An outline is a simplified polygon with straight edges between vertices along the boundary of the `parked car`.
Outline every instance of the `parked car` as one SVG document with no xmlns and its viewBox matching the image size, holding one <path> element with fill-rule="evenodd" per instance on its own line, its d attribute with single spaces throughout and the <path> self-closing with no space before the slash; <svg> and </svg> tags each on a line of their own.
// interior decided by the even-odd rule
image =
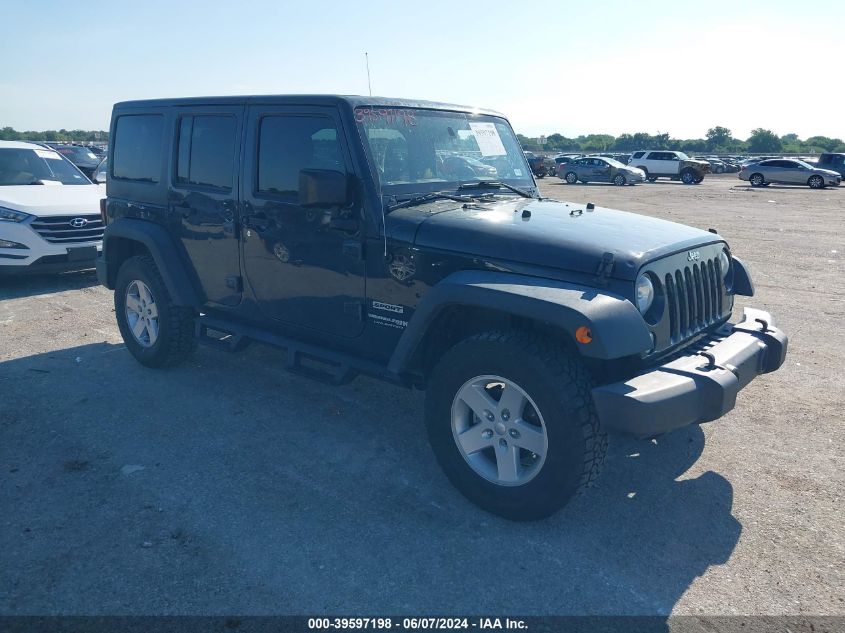
<svg viewBox="0 0 845 633">
<path fill-rule="evenodd" d="M 446 174 L 458 179 L 489 178 L 495 179 L 498 175 L 498 171 L 494 166 L 484 163 L 477 159 L 472 157 L 461 155 L 454 155 L 446 157 L 443 161 L 443 168 Z"/>
<path fill-rule="evenodd" d="M 623 164 L 611 158 L 599 157 L 582 157 L 569 162 L 566 166 L 562 176 L 563 180 L 569 184 L 595 182 L 608 182 L 619 186 L 644 182 L 645 174 L 642 170 Z"/>
<path fill-rule="evenodd" d="M 466 497 L 488 511 L 515 520 L 539 519 L 554 513 L 595 477 L 606 450 L 605 427 L 645 438 L 720 417 L 735 405 L 737 393 L 758 375 L 778 369 L 784 362 L 788 340 L 766 312 L 746 307 L 742 322 L 730 323 L 735 296 L 754 294 L 748 270 L 718 234 L 638 214 L 541 198 L 511 124 L 496 112 L 411 100 L 322 95 L 169 99 L 119 103 L 113 109 L 104 251 L 97 263 L 98 278 L 114 292 L 115 318 L 129 354 L 146 367 L 173 366 L 188 358 L 198 340 L 235 352 L 256 341 L 285 348 L 287 369 L 332 383 L 343 383 L 362 373 L 426 391 L 425 424 L 433 451 L 448 478 Z M 481 155 L 506 157 L 497 180 L 468 182 L 436 174 L 438 155 L 452 147 L 456 135 Z M 402 152 L 386 154 L 382 140 L 402 138 Z M 327 441 L 332 431 L 316 426 L 309 435 L 314 442 Z M 401 174 L 388 165 L 401 154 Z"/>
<path fill-rule="evenodd" d="M 710 165 L 711 173 L 717 174 L 721 174 L 727 171 L 726 163 L 719 159 L 708 157 L 695 157 L 696 160 L 702 160 L 708 162 Z"/>
<path fill-rule="evenodd" d="M 101 185 L 105 185 L 107 180 L 108 164 L 108 158 L 104 157 L 100 162 L 94 171 L 93 175 L 92 180 L 95 184 Z"/>
<path fill-rule="evenodd" d="M 49 146 L 69 160 L 89 178 L 93 178 L 93 173 L 100 161 L 100 159 L 88 148 L 82 146 L 70 144 L 48 143 Z"/>
<path fill-rule="evenodd" d="M 536 155 L 531 152 L 526 151 L 524 153 L 532 172 L 537 178 L 542 178 L 546 175 L 547 171 L 544 157 Z"/>
<path fill-rule="evenodd" d="M 582 154 L 564 154 L 555 156 L 552 160 L 553 162 L 552 173 L 562 178 L 565 165 L 569 164 L 572 161 L 582 156 Z"/>
<path fill-rule="evenodd" d="M 13 274 L 66 271 L 93 268 L 103 233 L 103 225 L 100 213 L 100 202 L 103 197 L 102 189 L 94 185 L 69 161 L 52 149 L 28 142 L 0 141 L 0 274 Z"/>
<path fill-rule="evenodd" d="M 754 187 L 766 186 L 772 183 L 805 185 L 818 189 L 828 186 L 839 186 L 842 178 L 840 174 L 834 171 L 815 167 L 803 161 L 795 159 L 773 159 L 750 164 L 743 167 L 739 174 L 739 178 L 747 181 Z"/>
<path fill-rule="evenodd" d="M 651 151 L 638 151 L 633 154 L 629 164 L 644 171 L 648 181 L 653 182 L 660 177 L 668 177 L 676 180 L 680 180 L 686 184 L 698 184 L 703 181 L 706 174 L 710 172 L 710 165 L 707 161 L 692 159 L 682 152 L 663 150 L 653 150 Z"/>
<path fill-rule="evenodd" d="M 829 170 L 835 171 L 845 178 L 845 153 L 823 153 L 818 158 L 816 165 L 816 167 Z"/>
</svg>

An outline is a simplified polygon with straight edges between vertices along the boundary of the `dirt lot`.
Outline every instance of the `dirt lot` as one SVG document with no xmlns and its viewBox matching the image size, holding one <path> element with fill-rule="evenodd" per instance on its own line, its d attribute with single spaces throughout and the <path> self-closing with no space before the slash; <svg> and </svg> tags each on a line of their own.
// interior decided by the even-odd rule
<svg viewBox="0 0 845 633">
<path fill-rule="evenodd" d="M 157 372 L 140 367 L 123 347 L 114 321 L 111 295 L 89 274 L 0 282 L 0 613 L 199 613 L 251 613 L 714 614 L 845 614 L 844 407 L 845 191 L 782 187 L 752 189 L 729 174 L 691 187 L 668 181 L 622 188 L 605 185 L 565 185 L 547 177 L 540 186 L 546 196 L 616 207 L 720 231 L 752 269 L 758 296 L 737 301 L 771 311 L 790 338 L 790 354 L 782 371 L 758 379 L 741 394 L 736 410 L 719 422 L 645 442 L 613 437 L 608 463 L 597 487 L 547 522 L 515 525 L 485 514 L 458 496 L 438 469 L 423 436 L 421 394 L 362 378 L 345 387 L 327 387 L 283 372 L 281 352 L 255 346 L 238 357 L 203 348 L 185 367 Z"/>
</svg>

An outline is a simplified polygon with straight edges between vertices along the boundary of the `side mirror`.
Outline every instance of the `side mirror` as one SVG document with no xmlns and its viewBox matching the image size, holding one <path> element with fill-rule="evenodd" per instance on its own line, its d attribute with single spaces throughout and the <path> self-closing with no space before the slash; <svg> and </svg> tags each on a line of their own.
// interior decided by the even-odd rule
<svg viewBox="0 0 845 633">
<path fill-rule="evenodd" d="M 106 174 L 102 172 L 95 174 L 94 178 L 93 180 L 95 184 L 105 184 L 106 182 Z"/>
<path fill-rule="evenodd" d="M 302 169 L 299 174 L 299 205 L 305 207 L 340 207 L 349 205 L 352 201 L 349 184 L 349 180 L 346 174 L 333 170 L 311 169 Z"/>
</svg>

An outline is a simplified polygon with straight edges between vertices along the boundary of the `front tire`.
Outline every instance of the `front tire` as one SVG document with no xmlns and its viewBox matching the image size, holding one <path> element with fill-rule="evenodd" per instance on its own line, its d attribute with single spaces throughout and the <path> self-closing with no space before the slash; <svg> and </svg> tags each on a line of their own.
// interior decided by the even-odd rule
<svg viewBox="0 0 845 633">
<path fill-rule="evenodd" d="M 453 485 L 472 502 L 489 512 L 516 521 L 536 520 L 550 516 L 562 507 L 582 488 L 596 477 L 607 448 L 606 436 L 601 430 L 592 401 L 590 375 L 578 358 L 555 343 L 529 333 L 519 332 L 489 332 L 471 337 L 456 345 L 443 356 L 432 372 L 426 395 L 426 423 L 429 440 L 438 461 Z"/>
<path fill-rule="evenodd" d="M 114 300 L 117 323 L 126 346 L 139 363 L 149 367 L 157 368 L 177 365 L 186 359 L 196 347 L 194 332 L 195 311 L 191 308 L 174 305 L 163 279 L 152 257 L 145 255 L 128 258 L 120 267 L 116 280 Z"/>
<path fill-rule="evenodd" d="M 690 169 L 685 169 L 681 174 L 681 181 L 685 184 L 689 185 L 690 184 L 694 184 L 697 177 L 695 172 Z"/>
<path fill-rule="evenodd" d="M 818 175 L 814 175 L 808 179 L 807 183 L 810 188 L 817 189 L 821 189 L 825 187 L 825 183 L 823 178 Z"/>
<path fill-rule="evenodd" d="M 617 186 L 623 186 L 628 183 L 627 182 L 625 176 L 622 174 L 618 174 L 614 177 L 613 182 L 613 184 Z"/>
</svg>

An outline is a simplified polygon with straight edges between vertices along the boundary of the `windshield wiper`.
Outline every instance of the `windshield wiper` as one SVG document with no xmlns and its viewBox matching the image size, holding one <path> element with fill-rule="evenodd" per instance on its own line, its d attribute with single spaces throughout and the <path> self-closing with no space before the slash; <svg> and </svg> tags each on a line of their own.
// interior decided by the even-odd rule
<svg viewBox="0 0 845 633">
<path fill-rule="evenodd" d="M 387 207 L 387 211 L 390 212 L 402 208 L 413 206 L 431 201 L 446 199 L 464 203 L 471 202 L 473 197 L 457 195 L 443 192 L 435 192 L 411 198 L 407 200 L 393 204 Z"/>
<path fill-rule="evenodd" d="M 523 197 L 530 198 L 534 198 L 534 196 L 528 191 L 501 181 L 485 180 L 475 181 L 469 183 L 460 184 L 458 188 L 460 190 L 480 188 L 495 187 L 504 188 L 514 192 Z"/>
</svg>

